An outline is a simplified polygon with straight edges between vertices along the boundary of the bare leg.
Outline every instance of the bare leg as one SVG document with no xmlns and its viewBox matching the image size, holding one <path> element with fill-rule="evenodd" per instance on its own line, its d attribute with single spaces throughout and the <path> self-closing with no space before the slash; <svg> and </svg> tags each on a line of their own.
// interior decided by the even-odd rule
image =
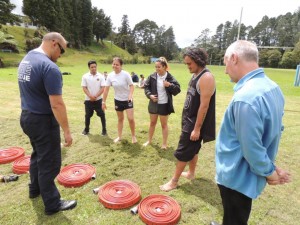
<svg viewBox="0 0 300 225">
<path fill-rule="evenodd" d="M 160 120 L 162 129 L 163 142 L 161 148 L 163 149 L 167 149 L 167 145 L 168 133 L 168 123 L 167 125 L 168 119 L 168 115 L 166 116 L 160 116 Z"/>
<path fill-rule="evenodd" d="M 198 159 L 198 155 L 197 153 L 189 163 L 189 170 L 187 172 L 183 172 L 182 171 L 181 176 L 186 178 L 190 180 L 196 179 L 195 178 L 195 172 Z"/>
<path fill-rule="evenodd" d="M 135 134 L 135 127 L 134 112 L 133 108 L 128 109 L 126 110 L 127 116 L 127 117 L 129 124 L 131 132 L 132 138 L 132 143 L 137 143 L 137 140 Z"/>
<path fill-rule="evenodd" d="M 118 137 L 113 141 L 116 143 L 121 140 L 122 137 L 122 133 L 124 121 L 124 115 L 123 111 L 115 111 L 117 112 L 118 120 Z"/>
<path fill-rule="evenodd" d="M 160 186 L 160 189 L 163 191 L 170 191 L 176 188 L 177 188 L 179 178 L 183 171 L 187 163 L 188 162 L 177 161 L 175 172 L 171 180 L 165 184 Z"/>
<path fill-rule="evenodd" d="M 146 146 L 152 142 L 152 139 L 154 134 L 157 121 L 158 117 L 158 114 L 150 114 L 150 124 L 149 128 L 148 141 L 143 144 L 143 146 Z"/>
</svg>

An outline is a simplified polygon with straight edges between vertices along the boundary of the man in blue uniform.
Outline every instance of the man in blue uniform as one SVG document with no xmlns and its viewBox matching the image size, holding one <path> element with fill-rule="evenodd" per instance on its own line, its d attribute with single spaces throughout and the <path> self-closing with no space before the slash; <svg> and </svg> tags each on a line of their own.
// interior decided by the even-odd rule
<svg viewBox="0 0 300 225">
<path fill-rule="evenodd" d="M 60 194 L 55 184 L 54 180 L 60 171 L 61 163 L 61 148 L 60 127 L 62 128 L 64 135 L 65 146 L 71 146 L 72 142 L 72 138 L 68 122 L 66 108 L 62 96 L 62 76 L 58 67 L 55 63 L 60 56 L 64 53 L 67 43 L 63 36 L 55 32 L 51 32 L 44 36 L 40 47 L 31 51 L 24 57 L 19 66 L 18 71 L 18 79 L 21 101 L 21 107 L 22 111 L 20 121 L 21 126 L 24 132 L 29 138 L 33 149 L 30 162 L 30 173 L 29 198 L 35 198 L 41 195 L 45 206 L 45 214 L 50 215 L 60 211 L 74 208 L 78 202 L 74 200 L 69 201 L 60 199 Z"/>
</svg>

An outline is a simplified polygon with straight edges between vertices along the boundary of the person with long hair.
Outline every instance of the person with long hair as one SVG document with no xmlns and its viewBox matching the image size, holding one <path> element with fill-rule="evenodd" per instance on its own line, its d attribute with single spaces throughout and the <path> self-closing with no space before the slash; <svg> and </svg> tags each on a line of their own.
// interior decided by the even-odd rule
<svg viewBox="0 0 300 225">
<path fill-rule="evenodd" d="M 122 138 L 122 134 L 124 122 L 124 111 L 126 111 L 127 117 L 129 124 L 131 132 L 132 139 L 132 143 L 138 143 L 135 134 L 135 122 L 134 118 L 133 99 L 134 86 L 130 74 L 126 71 L 122 70 L 123 60 L 118 57 L 114 57 L 112 64 L 113 71 L 108 76 L 106 82 L 106 86 L 103 94 L 102 109 L 105 110 L 107 109 L 106 105 L 106 101 L 108 94 L 110 86 L 114 88 L 115 95 L 114 97 L 115 109 L 117 114 L 118 120 L 118 137 L 114 139 L 115 143 L 119 142 Z"/>
<path fill-rule="evenodd" d="M 163 149 L 167 149 L 168 129 L 168 118 L 171 113 L 174 113 L 174 109 L 172 95 L 176 95 L 181 92 L 180 85 L 177 81 L 168 71 L 168 65 L 167 60 L 163 57 L 161 57 L 156 61 L 155 66 L 156 72 L 150 75 L 145 82 L 144 87 L 145 94 L 149 100 L 148 111 L 150 115 L 150 122 L 148 140 L 142 146 L 146 146 L 151 143 L 155 130 L 158 118 L 159 116 L 162 129 L 162 133 L 163 139 L 161 147 Z"/>
<path fill-rule="evenodd" d="M 196 48 L 190 48 L 183 54 L 184 61 L 192 75 L 189 83 L 186 97 L 182 113 L 182 122 L 180 139 L 176 151 L 173 153 L 177 160 L 175 171 L 170 181 L 165 184 L 160 186 L 160 189 L 164 191 L 169 191 L 174 189 L 177 187 L 180 176 L 191 180 L 195 179 L 196 166 L 198 161 L 198 155 L 202 145 L 202 141 L 204 143 L 215 140 L 215 104 L 216 86 L 214 76 L 206 67 L 208 60 L 208 55 L 204 49 Z M 184 170 L 187 164 L 189 164 L 189 170 L 185 172 Z"/>
</svg>

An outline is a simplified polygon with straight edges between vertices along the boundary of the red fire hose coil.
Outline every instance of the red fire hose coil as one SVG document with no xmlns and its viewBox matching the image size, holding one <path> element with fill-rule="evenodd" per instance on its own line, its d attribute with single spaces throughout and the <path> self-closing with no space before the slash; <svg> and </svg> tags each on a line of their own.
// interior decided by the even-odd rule
<svg viewBox="0 0 300 225">
<path fill-rule="evenodd" d="M 25 154 L 25 150 L 23 148 L 19 147 L 11 147 L 4 149 L 0 149 L 0 164 L 4 164 L 7 163 L 12 162 L 18 158 L 24 156 Z"/>
<path fill-rule="evenodd" d="M 139 203 L 138 208 L 138 213 L 142 221 L 148 225 L 173 225 L 178 223 L 180 219 L 181 215 L 181 209 L 178 203 L 172 198 L 168 196 L 162 195 L 149 195 L 149 196 L 145 198 Z"/>
<path fill-rule="evenodd" d="M 88 164 L 72 164 L 67 166 L 62 169 L 57 177 L 58 183 L 66 187 L 79 187 L 83 185 L 88 182 L 95 177 L 95 171 L 96 171 L 94 167 Z"/>
<path fill-rule="evenodd" d="M 32 156 L 24 156 L 19 158 L 14 161 L 12 167 L 13 173 L 17 174 L 21 174 L 28 173 L 30 165 L 30 157 Z"/>
<path fill-rule="evenodd" d="M 139 186 L 133 182 L 132 182 L 128 180 L 114 180 L 116 181 L 111 181 L 106 183 L 102 186 L 100 188 L 98 194 L 99 201 L 107 208 L 114 209 L 124 209 L 132 206 L 141 200 L 141 190 Z"/>
</svg>

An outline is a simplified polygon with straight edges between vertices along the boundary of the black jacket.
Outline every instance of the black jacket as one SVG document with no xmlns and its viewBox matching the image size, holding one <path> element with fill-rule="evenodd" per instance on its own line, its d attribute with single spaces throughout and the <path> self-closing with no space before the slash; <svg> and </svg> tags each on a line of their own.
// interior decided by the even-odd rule
<svg viewBox="0 0 300 225">
<path fill-rule="evenodd" d="M 174 77 L 168 72 L 167 73 L 166 81 L 167 81 L 172 84 L 170 86 L 165 88 L 168 98 L 168 108 L 169 114 L 172 113 L 174 113 L 174 109 L 173 104 L 172 95 L 176 96 L 177 94 L 181 92 L 180 85 Z M 149 105 L 151 100 L 150 97 L 150 95 L 157 95 L 157 73 L 155 72 L 149 76 L 145 82 L 144 87 L 145 94 L 150 101 L 149 100 Z"/>
</svg>

